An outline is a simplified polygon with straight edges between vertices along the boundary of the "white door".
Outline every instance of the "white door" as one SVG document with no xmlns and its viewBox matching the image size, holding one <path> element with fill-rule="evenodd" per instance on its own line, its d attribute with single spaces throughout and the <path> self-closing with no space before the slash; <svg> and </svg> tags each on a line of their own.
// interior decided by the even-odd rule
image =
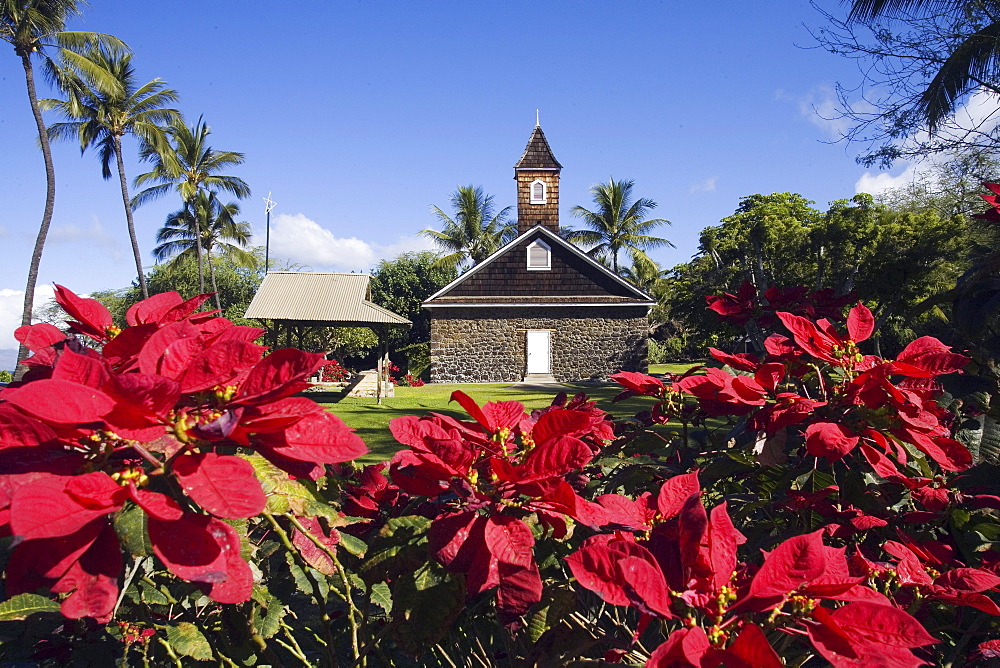
<svg viewBox="0 0 1000 668">
<path fill-rule="evenodd" d="M 550 338 L 551 332 L 547 330 L 527 330 L 527 374 L 547 374 L 551 373 L 550 361 Z"/>
</svg>

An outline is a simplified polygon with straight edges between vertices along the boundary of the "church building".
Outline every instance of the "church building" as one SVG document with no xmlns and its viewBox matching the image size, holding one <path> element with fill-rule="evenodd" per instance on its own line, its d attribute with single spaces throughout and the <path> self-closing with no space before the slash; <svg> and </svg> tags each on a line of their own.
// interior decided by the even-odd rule
<svg viewBox="0 0 1000 668">
<path fill-rule="evenodd" d="M 536 125 L 520 160 L 515 165 L 518 237 L 427 299 L 422 305 L 431 315 L 431 381 L 452 383 L 563 382 L 604 379 L 620 370 L 645 372 L 649 308 L 656 304 L 652 298 L 559 236 L 559 182 L 562 165 L 556 160 L 540 126 Z"/>
</svg>

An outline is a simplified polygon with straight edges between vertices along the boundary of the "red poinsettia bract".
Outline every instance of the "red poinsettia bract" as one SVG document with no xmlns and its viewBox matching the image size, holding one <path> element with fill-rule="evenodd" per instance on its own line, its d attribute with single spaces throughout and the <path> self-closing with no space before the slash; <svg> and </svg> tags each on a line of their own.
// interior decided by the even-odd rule
<svg viewBox="0 0 1000 668">
<path fill-rule="evenodd" d="M 309 385 L 304 381 L 323 361 L 323 356 L 289 349 L 270 353 L 254 342 L 264 330 L 236 325 L 222 317 L 196 311 L 209 295 L 185 301 L 175 293 L 159 294 L 128 309 L 126 329 L 115 328 L 108 310 L 95 300 L 82 298 L 58 285 L 55 298 L 71 317 L 70 330 L 94 340 L 100 348 L 85 347 L 76 337 L 44 324 L 18 328 L 16 335 L 34 354 L 26 362 L 30 369 L 25 380 L 0 391 L 0 529 L 17 538 L 4 579 L 10 595 L 45 588 L 66 595 L 61 606 L 65 616 L 109 620 L 116 600 L 122 559 L 111 517 L 129 507 L 140 508 L 155 556 L 177 577 L 201 584 L 211 598 L 221 603 L 245 602 L 251 595 L 252 571 L 240 554 L 240 535 L 223 520 L 253 517 L 264 509 L 265 495 L 250 463 L 234 453 L 236 445 L 255 450 L 294 476 L 318 475 L 323 465 L 347 461 L 367 452 L 362 441 L 339 420 L 310 400 L 292 396 Z"/>
<path fill-rule="evenodd" d="M 836 666 L 859 665 L 919 666 L 925 664 L 911 650 L 936 642 L 916 620 L 877 591 L 864 585 L 865 578 L 852 576 L 844 550 L 823 545 L 821 531 L 787 539 L 767 554 L 758 570 L 738 562 L 736 552 L 745 539 L 731 522 L 725 502 L 706 512 L 694 473 L 668 480 L 661 489 L 651 527 L 638 539 L 627 533 L 603 534 L 589 538 L 567 561 L 578 584 L 599 594 L 607 603 L 634 607 L 644 616 L 682 622 L 652 654 L 646 666 L 783 666 L 768 638 L 784 634 L 809 642 L 814 650 Z"/>
<path fill-rule="evenodd" d="M 522 614 L 541 598 L 542 585 L 534 554 L 535 535 L 527 520 L 532 515 L 558 537 L 565 536 L 567 516 L 587 523 L 595 505 L 582 499 L 565 478 L 590 462 L 601 439 L 613 436 L 602 412 L 581 399 L 555 405 L 529 416 L 520 402 L 508 401 L 479 404 L 459 390 L 451 395 L 475 421 L 466 423 L 438 413 L 423 418 L 401 417 L 389 423 L 395 439 L 410 447 L 397 453 L 390 463 L 391 478 L 405 493 L 437 499 L 439 512 L 432 522 L 429 537 L 431 552 L 450 571 L 465 574 L 469 597 L 497 586 L 497 608 L 508 618 Z"/>
</svg>

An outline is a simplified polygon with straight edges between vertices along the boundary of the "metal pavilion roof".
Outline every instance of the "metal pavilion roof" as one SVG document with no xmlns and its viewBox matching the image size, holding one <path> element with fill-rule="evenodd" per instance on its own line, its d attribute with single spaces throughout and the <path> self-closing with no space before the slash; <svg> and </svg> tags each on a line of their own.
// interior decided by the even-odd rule
<svg viewBox="0 0 1000 668">
<path fill-rule="evenodd" d="M 370 301 L 370 275 L 353 273 L 299 272 L 280 271 L 267 273 L 244 315 L 249 318 L 309 322 L 344 326 L 385 325 L 410 326 L 412 322 Z"/>
</svg>

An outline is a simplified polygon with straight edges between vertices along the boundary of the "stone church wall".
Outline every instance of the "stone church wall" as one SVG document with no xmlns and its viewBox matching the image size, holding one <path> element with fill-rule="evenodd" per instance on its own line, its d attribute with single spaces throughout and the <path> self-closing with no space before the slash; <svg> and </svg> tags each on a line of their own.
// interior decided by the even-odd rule
<svg viewBox="0 0 1000 668">
<path fill-rule="evenodd" d="M 522 381 L 526 368 L 526 330 L 551 330 L 551 373 L 558 381 L 601 380 L 620 370 L 645 372 L 647 349 L 647 307 L 473 308 L 434 308 L 431 324 L 431 381 L 446 383 L 493 383 Z"/>
</svg>

